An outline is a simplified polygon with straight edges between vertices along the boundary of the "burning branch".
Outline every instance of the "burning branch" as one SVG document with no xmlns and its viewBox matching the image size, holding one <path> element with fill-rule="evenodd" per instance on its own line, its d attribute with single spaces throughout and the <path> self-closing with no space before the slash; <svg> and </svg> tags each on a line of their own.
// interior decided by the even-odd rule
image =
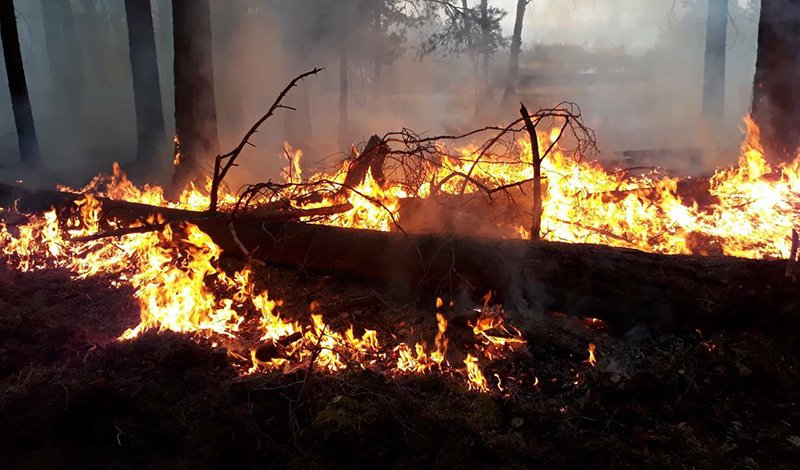
<svg viewBox="0 0 800 470">
<path fill-rule="evenodd" d="M 223 155 L 218 155 L 215 160 L 214 172 L 210 194 L 210 200 L 208 212 L 213 213 L 217 212 L 218 195 L 219 187 L 230 169 L 235 166 L 235 162 L 247 144 L 252 145 L 249 140 L 258 130 L 261 125 L 274 114 L 275 111 L 280 108 L 295 110 L 294 108 L 280 104 L 292 88 L 296 86 L 298 82 L 309 76 L 318 74 L 324 68 L 315 68 L 312 70 L 302 74 L 292 80 L 287 86 L 279 95 L 266 114 L 259 119 L 250 129 L 236 148 L 230 152 Z"/>
<path fill-rule="evenodd" d="M 533 180 L 534 186 L 533 201 L 533 219 L 531 229 L 531 240 L 540 240 L 542 212 L 541 164 L 543 160 L 540 157 L 538 145 L 538 138 L 536 132 L 536 125 L 532 122 L 528 111 L 524 104 L 521 103 L 520 112 L 524 120 L 525 124 L 530 140 L 532 152 L 532 162 L 534 170 L 534 175 Z"/>
</svg>

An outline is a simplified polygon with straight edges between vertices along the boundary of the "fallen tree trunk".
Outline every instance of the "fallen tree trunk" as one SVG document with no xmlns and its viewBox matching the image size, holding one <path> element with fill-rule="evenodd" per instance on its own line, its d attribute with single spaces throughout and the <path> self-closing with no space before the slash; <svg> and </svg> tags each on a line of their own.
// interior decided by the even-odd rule
<svg viewBox="0 0 800 470">
<path fill-rule="evenodd" d="M 415 291 L 422 286 L 455 294 L 465 287 L 480 296 L 490 289 L 499 291 L 507 303 L 517 303 L 515 310 L 526 304 L 531 311 L 555 310 L 571 315 L 602 318 L 618 330 L 628 330 L 641 323 L 656 331 L 677 331 L 720 328 L 752 323 L 781 328 L 797 324 L 800 310 L 800 289 L 785 278 L 785 261 L 749 260 L 736 258 L 663 255 L 597 245 L 476 238 L 452 238 L 441 235 L 404 235 L 306 224 L 267 223 L 237 223 L 238 238 L 250 249 L 259 247 L 253 256 L 264 261 L 348 273 L 359 277 L 384 281 L 397 288 Z M 233 241 L 228 232 L 200 226 L 225 250 L 232 250 Z"/>
<path fill-rule="evenodd" d="M 489 289 L 498 290 L 511 312 L 556 310 L 571 315 L 602 318 L 618 331 L 627 331 L 644 324 L 653 332 L 725 328 L 753 324 L 781 333 L 797 331 L 800 308 L 800 289 L 785 274 L 786 261 L 656 254 L 597 245 L 555 243 L 543 241 L 508 240 L 391 233 L 272 221 L 236 221 L 237 241 L 228 226 L 199 220 L 198 225 L 228 254 L 240 257 L 242 253 L 240 243 L 246 247 L 252 257 L 267 262 L 344 273 L 388 284 L 393 288 L 416 294 L 422 288 L 455 294 L 467 289 L 479 296 Z M 65 204 L 76 196 L 55 193 L 33 199 L 54 201 L 61 194 Z M 126 203 L 132 211 L 136 205 L 145 213 L 162 213 L 163 209 Z M 0 186 L 0 203 L 6 203 L 3 190 Z M 176 217 L 176 212 L 170 210 L 167 216 Z"/>
</svg>

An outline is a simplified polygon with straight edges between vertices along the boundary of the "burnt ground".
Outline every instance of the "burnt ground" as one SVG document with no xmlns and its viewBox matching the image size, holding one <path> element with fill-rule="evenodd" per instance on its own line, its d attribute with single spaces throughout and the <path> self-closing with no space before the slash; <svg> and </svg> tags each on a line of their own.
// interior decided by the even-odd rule
<svg viewBox="0 0 800 470">
<path fill-rule="evenodd" d="M 118 342 L 116 336 L 137 323 L 138 309 L 129 288 L 113 289 L 104 279 L 70 280 L 66 272 L 21 274 L 0 267 L 0 467 L 19 469 L 168 469 L 235 468 L 243 469 L 454 468 L 617 468 L 769 469 L 796 468 L 800 453 L 800 374 L 796 347 L 753 331 L 730 331 L 650 338 L 645 334 L 615 338 L 597 324 L 552 316 L 526 327 L 527 346 L 484 368 L 491 385 L 494 375 L 517 378 L 504 384 L 507 391 L 484 394 L 469 391 L 459 375 L 391 376 L 383 370 L 352 368 L 334 375 L 304 372 L 239 375 L 244 364 L 208 340 L 170 333 L 148 333 L 134 341 Z M 333 326 L 377 327 L 381 338 L 419 334 L 431 339 L 437 328 L 427 298 L 415 306 L 395 303 L 356 283 L 294 270 L 259 268 L 258 282 L 271 286 L 271 296 L 286 299 L 285 315 L 307 313 L 309 300 L 317 300 Z M 469 310 L 453 310 L 450 320 L 451 351 L 457 356 Z M 587 342 L 597 343 L 597 368 L 585 363 Z"/>
</svg>

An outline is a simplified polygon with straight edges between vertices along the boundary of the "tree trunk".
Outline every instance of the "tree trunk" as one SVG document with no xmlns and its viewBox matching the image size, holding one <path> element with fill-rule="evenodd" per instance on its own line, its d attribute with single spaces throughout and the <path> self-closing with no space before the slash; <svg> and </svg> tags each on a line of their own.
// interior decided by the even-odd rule
<svg viewBox="0 0 800 470">
<path fill-rule="evenodd" d="M 70 0 L 41 0 L 42 13 L 46 46 L 50 67 L 52 87 L 56 102 L 61 113 L 72 116 L 67 122 L 70 127 L 75 125 L 74 115 L 82 113 L 83 101 L 83 53 L 76 34 L 73 13 Z"/>
<path fill-rule="evenodd" d="M 514 28 L 512 38 L 509 62 L 507 81 L 503 97 L 501 102 L 503 107 L 507 106 L 516 95 L 516 90 L 519 71 L 519 58 L 521 51 L 523 25 L 527 5 L 530 0 L 518 0 L 517 4 Z"/>
<path fill-rule="evenodd" d="M 84 78 L 83 53 L 83 47 L 78 38 L 75 26 L 74 14 L 70 0 L 62 0 L 59 2 L 62 31 L 67 64 L 66 65 L 65 76 L 61 77 L 62 80 L 66 79 L 68 88 L 70 95 L 70 103 L 72 114 L 76 111 L 81 111 L 83 107 Z"/>
<path fill-rule="evenodd" d="M 174 67 L 175 85 L 175 125 L 181 153 L 173 178 L 173 191 L 180 191 L 199 175 L 203 169 L 219 152 L 219 145 L 213 71 L 211 22 L 209 0 L 173 0 Z"/>
<path fill-rule="evenodd" d="M 137 128 L 137 163 L 150 163 L 160 154 L 166 142 L 166 135 L 161 95 L 154 29 L 150 2 L 139 0 L 124 0 L 127 18 L 129 43 Z"/>
<path fill-rule="evenodd" d="M 725 95 L 726 49 L 726 42 L 728 15 L 728 0 L 709 0 L 706 39 L 703 97 L 703 115 L 708 119 L 719 122 L 723 116 Z"/>
<path fill-rule="evenodd" d="M 482 68 L 483 93 L 484 97 L 488 97 L 492 91 L 490 80 L 490 28 L 488 10 L 488 0 L 481 0 L 480 8 L 481 18 L 481 46 Z"/>
<path fill-rule="evenodd" d="M 0 35 L 2 42 L 13 112 L 17 131 L 21 158 L 24 165 L 33 168 L 40 166 L 41 162 L 40 152 L 28 92 L 23 62 L 20 48 L 17 24 L 13 0 L 1 0 L 0 5 Z"/>
<path fill-rule="evenodd" d="M 83 37 L 87 44 L 101 44 L 102 36 L 99 27 L 101 23 L 97 8 L 96 0 L 82 0 L 85 20 L 82 28 L 85 29 Z M 105 48 L 99 47 L 86 57 L 96 81 L 101 87 L 108 87 L 110 82 L 108 71 L 106 65 Z"/>
<path fill-rule="evenodd" d="M 758 46 L 753 94 L 752 115 L 761 132 L 762 143 L 769 159 L 779 161 L 791 161 L 795 158 L 800 140 L 800 59 L 800 4 L 794 0 L 762 0 L 758 38 Z"/>
<path fill-rule="evenodd" d="M 64 43 L 59 15 L 59 2 L 62 0 L 41 0 L 42 19 L 44 28 L 45 42 L 48 56 L 48 60 L 52 85 L 58 99 L 61 94 L 61 88 L 63 84 L 63 79 L 65 72 L 65 52 Z"/>
<path fill-rule="evenodd" d="M 156 27 L 157 49 L 157 55 L 160 61 L 159 69 L 163 104 L 169 106 L 169 103 L 174 103 L 173 72 L 174 59 L 172 21 L 172 11 L 171 0 L 158 0 L 156 9 L 157 21 L 154 21 Z M 165 114 L 165 120 L 168 121 L 169 114 Z"/>
</svg>

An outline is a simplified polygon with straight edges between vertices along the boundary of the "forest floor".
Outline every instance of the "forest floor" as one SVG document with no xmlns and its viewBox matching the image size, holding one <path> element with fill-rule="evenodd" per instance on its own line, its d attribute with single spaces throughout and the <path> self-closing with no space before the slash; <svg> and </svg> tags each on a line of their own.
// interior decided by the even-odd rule
<svg viewBox="0 0 800 470">
<path fill-rule="evenodd" d="M 640 468 L 747 469 L 795 469 L 800 455 L 800 373 L 796 347 L 751 331 L 699 332 L 691 335 L 629 338 L 612 336 L 599 325 L 554 317 L 524 330 L 527 345 L 484 370 L 493 391 L 484 394 L 468 390 L 461 375 L 391 375 L 381 370 L 353 368 L 334 374 L 297 372 L 241 374 L 244 366 L 209 340 L 171 333 L 149 332 L 132 341 L 116 341 L 121 332 L 138 323 L 138 308 L 129 288 L 112 288 L 104 279 L 71 280 L 68 273 L 52 271 L 25 274 L 0 267 L 0 467 L 12 469 L 181 469 L 232 468 L 243 469 L 472 468 L 636 469 Z M 396 305 L 360 283 L 297 270 L 268 267 L 257 269 L 256 280 L 271 285 L 270 297 L 285 298 L 284 315 L 307 315 L 309 299 L 332 306 L 331 325 L 377 328 L 380 337 L 413 329 L 435 333 L 436 325 L 427 299 L 411 306 Z M 457 352 L 462 318 L 454 315 L 450 348 Z M 585 362 L 588 341 L 597 344 L 597 367 Z M 516 378 L 499 391 L 493 375 Z"/>
</svg>

